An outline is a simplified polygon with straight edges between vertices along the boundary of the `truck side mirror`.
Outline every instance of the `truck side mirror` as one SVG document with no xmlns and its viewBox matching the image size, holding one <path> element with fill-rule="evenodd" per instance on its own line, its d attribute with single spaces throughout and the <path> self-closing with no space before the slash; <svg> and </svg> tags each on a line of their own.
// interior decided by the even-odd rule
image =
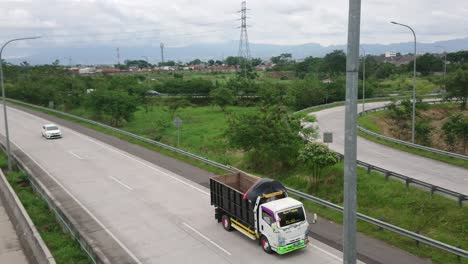
<svg viewBox="0 0 468 264">
<path fill-rule="evenodd" d="M 317 222 L 317 214 L 315 213 L 314 212 L 313 217 L 312 224 L 316 224 Z"/>
</svg>

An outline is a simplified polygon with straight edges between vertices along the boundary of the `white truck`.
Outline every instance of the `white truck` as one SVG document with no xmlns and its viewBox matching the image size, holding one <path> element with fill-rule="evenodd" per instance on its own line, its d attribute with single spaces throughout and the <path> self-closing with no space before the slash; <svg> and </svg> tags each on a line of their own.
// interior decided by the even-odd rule
<svg viewBox="0 0 468 264">
<path fill-rule="evenodd" d="M 222 224 L 225 230 L 230 231 L 234 228 L 248 237 L 254 240 L 258 239 L 263 249 L 267 253 L 275 252 L 279 254 L 283 254 L 306 247 L 309 241 L 308 236 L 308 229 L 309 225 L 302 203 L 292 198 L 288 197 L 286 189 L 280 182 L 271 179 L 259 178 L 242 173 L 233 173 L 228 175 L 217 176 L 210 178 L 210 182 L 211 204 L 215 206 L 215 219 Z"/>
</svg>

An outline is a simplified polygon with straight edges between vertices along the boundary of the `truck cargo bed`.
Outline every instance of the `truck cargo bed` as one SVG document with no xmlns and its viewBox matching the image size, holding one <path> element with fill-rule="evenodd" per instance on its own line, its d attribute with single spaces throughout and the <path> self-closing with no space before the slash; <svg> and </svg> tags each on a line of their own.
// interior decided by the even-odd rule
<svg viewBox="0 0 468 264">
<path fill-rule="evenodd" d="M 254 228 L 254 214 L 253 210 L 254 205 L 246 199 L 243 199 L 245 192 L 260 179 L 259 178 L 240 173 L 233 173 L 231 174 L 217 176 L 210 178 L 210 184 L 211 204 L 223 210 L 233 216 L 244 225 L 250 228 Z"/>
</svg>

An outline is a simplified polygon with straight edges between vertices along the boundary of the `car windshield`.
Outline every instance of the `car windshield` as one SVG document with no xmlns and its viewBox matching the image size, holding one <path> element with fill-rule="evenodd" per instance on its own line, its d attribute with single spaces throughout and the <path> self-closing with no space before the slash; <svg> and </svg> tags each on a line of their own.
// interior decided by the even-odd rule
<svg viewBox="0 0 468 264">
<path fill-rule="evenodd" d="M 46 130 L 50 131 L 53 130 L 58 130 L 58 127 L 56 126 L 50 126 L 46 127 Z"/>
<path fill-rule="evenodd" d="M 299 207 L 291 209 L 278 213 L 280 227 L 284 227 L 292 224 L 300 222 L 305 220 L 305 215 L 302 207 Z"/>
</svg>

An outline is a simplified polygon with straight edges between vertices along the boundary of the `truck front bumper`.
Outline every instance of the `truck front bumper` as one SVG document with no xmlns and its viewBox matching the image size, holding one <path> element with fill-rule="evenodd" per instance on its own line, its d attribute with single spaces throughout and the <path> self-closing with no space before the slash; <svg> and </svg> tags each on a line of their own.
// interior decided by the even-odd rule
<svg viewBox="0 0 468 264">
<path fill-rule="evenodd" d="M 281 255 L 284 254 L 294 251 L 299 249 L 304 248 L 307 246 L 307 242 L 304 240 L 300 240 L 293 243 L 283 246 L 279 246 L 277 249 L 277 253 Z"/>
</svg>

